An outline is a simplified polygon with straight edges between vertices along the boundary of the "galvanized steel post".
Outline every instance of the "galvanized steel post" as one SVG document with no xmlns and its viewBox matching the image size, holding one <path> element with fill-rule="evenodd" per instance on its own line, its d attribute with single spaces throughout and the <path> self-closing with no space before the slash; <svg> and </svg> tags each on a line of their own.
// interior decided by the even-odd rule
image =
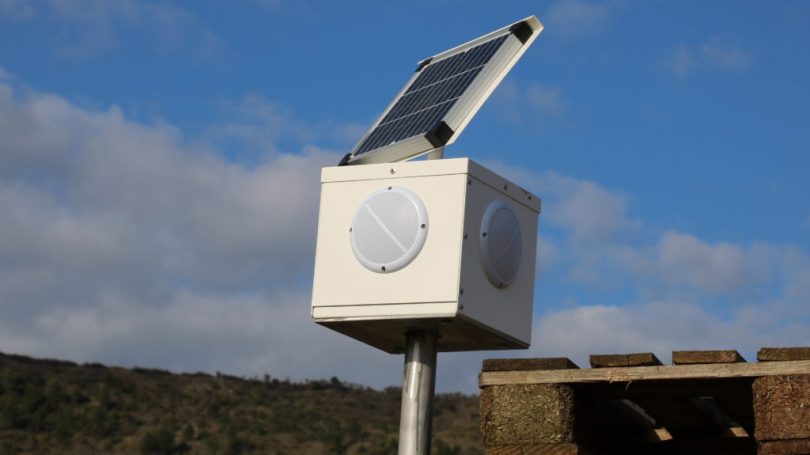
<svg viewBox="0 0 810 455">
<path fill-rule="evenodd" d="M 437 333 L 421 331 L 408 333 L 406 343 L 404 381 L 403 381 L 399 440 L 399 455 L 426 455 L 430 454 L 432 425 L 432 405 L 435 387 L 435 375 L 437 359 Z"/>
</svg>

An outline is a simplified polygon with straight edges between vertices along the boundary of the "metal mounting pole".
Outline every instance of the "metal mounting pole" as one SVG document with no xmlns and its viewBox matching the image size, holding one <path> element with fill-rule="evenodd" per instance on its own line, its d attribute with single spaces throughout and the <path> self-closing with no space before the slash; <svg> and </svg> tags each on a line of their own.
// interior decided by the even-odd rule
<svg viewBox="0 0 810 455">
<path fill-rule="evenodd" d="M 407 333 L 405 360 L 405 366 L 402 395 L 398 455 L 429 455 L 431 446 L 432 414 L 432 405 L 434 394 L 438 335 L 434 332 L 421 331 Z"/>
<path fill-rule="evenodd" d="M 436 332 L 426 331 L 413 331 L 407 333 L 402 394 L 398 455 L 429 455 L 431 447 L 432 419 L 432 406 L 435 388 L 435 374 L 437 359 L 437 344 L 438 336 Z M 426 160 L 444 159 L 444 146 L 426 153 Z"/>
</svg>

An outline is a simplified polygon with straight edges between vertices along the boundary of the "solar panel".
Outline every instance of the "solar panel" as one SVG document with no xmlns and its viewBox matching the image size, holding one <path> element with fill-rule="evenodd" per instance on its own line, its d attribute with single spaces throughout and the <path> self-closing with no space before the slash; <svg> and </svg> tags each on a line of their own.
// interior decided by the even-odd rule
<svg viewBox="0 0 810 455">
<path fill-rule="evenodd" d="M 536 37 L 542 29 L 542 24 L 533 16 L 422 61 L 409 81 L 341 164 L 351 164 L 401 161 L 452 143 L 502 79 Z"/>
</svg>

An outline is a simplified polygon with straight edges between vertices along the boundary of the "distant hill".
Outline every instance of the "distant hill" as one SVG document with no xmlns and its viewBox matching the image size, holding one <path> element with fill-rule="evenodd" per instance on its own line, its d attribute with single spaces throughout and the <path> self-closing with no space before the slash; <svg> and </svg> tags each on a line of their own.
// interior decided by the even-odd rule
<svg viewBox="0 0 810 455">
<path fill-rule="evenodd" d="M 344 383 L 336 378 L 295 383 L 266 376 L 262 381 L 219 374 L 174 374 L 161 370 L 136 368 L 128 369 L 0 354 L 0 454 L 241 454 L 256 453 L 279 454 L 396 454 L 401 389 L 392 387 L 381 391 Z M 483 452 L 479 438 L 477 397 L 458 394 L 438 394 L 434 406 L 433 454 L 478 454 Z"/>
</svg>

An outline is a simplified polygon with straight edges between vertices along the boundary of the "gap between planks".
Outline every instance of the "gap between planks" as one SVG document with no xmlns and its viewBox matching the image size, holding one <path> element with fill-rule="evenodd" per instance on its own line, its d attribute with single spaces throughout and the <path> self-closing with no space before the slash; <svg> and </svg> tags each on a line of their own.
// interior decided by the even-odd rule
<svg viewBox="0 0 810 455">
<path fill-rule="evenodd" d="M 810 374 L 810 360 L 752 363 L 678 365 L 581 369 L 525 371 L 500 371 L 484 372 L 479 375 L 479 387 L 498 385 L 533 384 L 553 383 L 560 384 L 604 382 L 621 382 L 684 379 L 708 379 L 737 378 Z"/>
</svg>

